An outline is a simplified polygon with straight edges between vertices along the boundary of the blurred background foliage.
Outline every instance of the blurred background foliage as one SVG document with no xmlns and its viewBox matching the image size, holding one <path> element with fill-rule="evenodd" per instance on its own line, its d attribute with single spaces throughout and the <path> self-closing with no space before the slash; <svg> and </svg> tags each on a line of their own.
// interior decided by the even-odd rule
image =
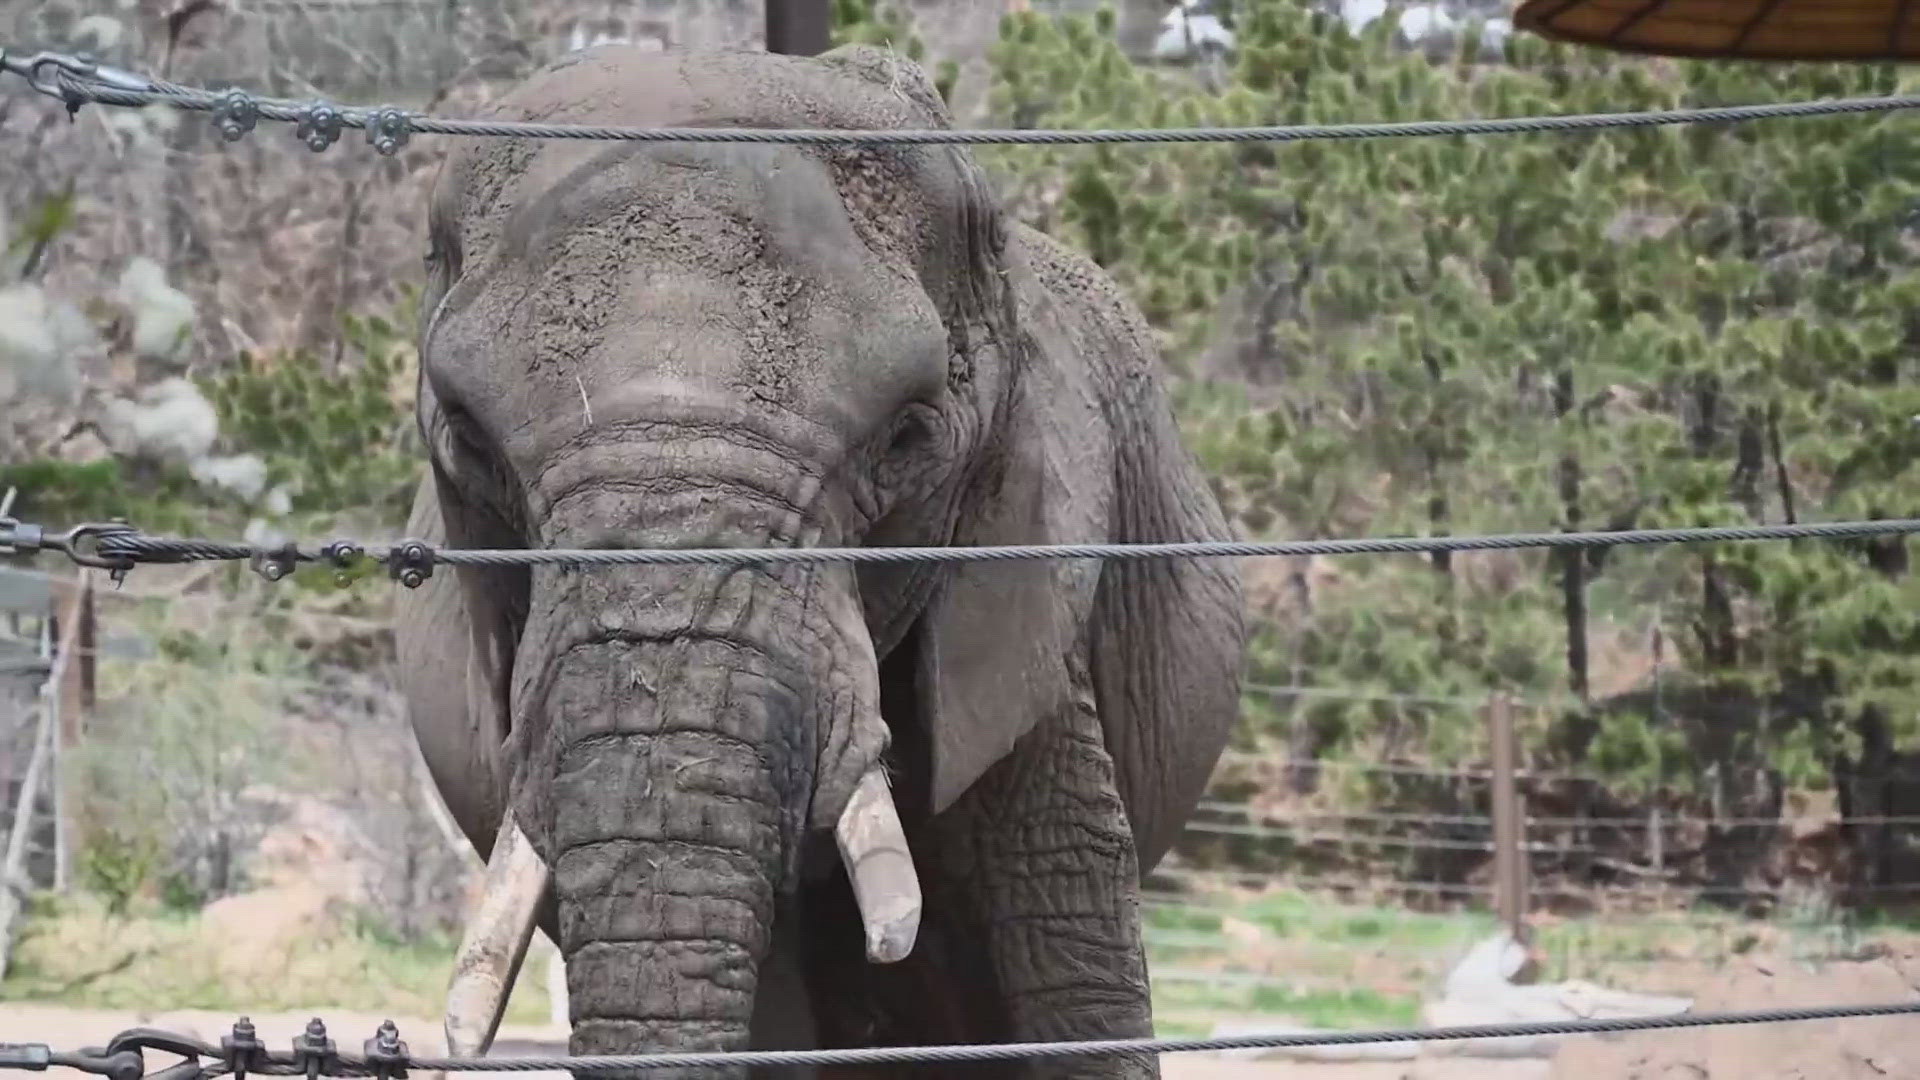
<svg viewBox="0 0 1920 1080">
<path fill-rule="evenodd" d="M 1579 133 L 1275 144 L 1010 148 L 983 150 L 1023 218 L 1089 251 L 1144 308 L 1174 373 L 1182 426 L 1241 531 L 1257 538 L 1606 529 L 1909 516 L 1918 496 L 1920 128 L 1893 114 Z M 1250 692 L 1242 746 L 1287 747 L 1296 758 L 1486 759 L 1479 698 L 1499 689 L 1528 699 L 1532 764 L 1601 773 L 1611 790 L 1584 800 L 1635 801 L 1654 791 L 1723 812 L 1774 813 L 1789 789 L 1834 789 L 1850 813 L 1889 813 L 1920 728 L 1920 609 L 1905 542 L 1889 540 L 1246 563 L 1259 626 L 1249 663 L 1255 683 L 1334 690 L 1316 697 Z M 1657 61 L 1570 50 L 1518 35 L 1492 63 L 1470 31 L 1449 55 L 1397 44 L 1393 13 L 1358 32 L 1296 0 L 1239 0 L 1236 55 L 1221 86 L 1129 61 L 1113 43 L 1106 17 L 1010 16 L 995 54 L 995 112 L 1018 126 L 1084 128 L 1330 123 L 1622 111 L 1912 92 L 1915 78 L 1888 65 L 1771 65 Z"/>
</svg>

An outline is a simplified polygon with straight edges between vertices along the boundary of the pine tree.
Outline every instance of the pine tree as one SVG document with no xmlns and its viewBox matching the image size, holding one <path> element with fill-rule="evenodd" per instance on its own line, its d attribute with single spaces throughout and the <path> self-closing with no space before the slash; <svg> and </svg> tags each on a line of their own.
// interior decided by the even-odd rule
<svg viewBox="0 0 1920 1080">
<path fill-rule="evenodd" d="M 1244 533 L 1283 536 L 1643 527 L 1907 515 L 1920 495 L 1916 346 L 1920 346 L 1920 130 L 1899 113 L 1602 132 L 1302 143 L 1014 148 L 984 153 L 1022 216 L 1089 252 L 1135 297 L 1162 338 L 1188 436 Z M 1559 702 L 1534 752 L 1637 783 L 1763 806 L 1786 784 L 1822 786 L 1859 771 L 1884 773 L 1920 738 L 1920 619 L 1904 541 L 1775 543 L 1436 559 L 1352 557 L 1319 571 L 1248 564 L 1260 623 L 1252 658 L 1253 681 L 1449 699 L 1508 689 Z M 1503 63 L 1479 63 L 1477 40 L 1438 60 L 1394 44 L 1391 17 L 1359 33 L 1295 0 L 1252 0 L 1239 6 L 1237 55 L 1224 88 L 1127 60 L 1112 42 L 1110 17 L 1009 16 L 995 55 L 994 107 L 1001 124 L 1071 128 L 1372 121 L 1636 110 L 1903 92 L 1890 67 L 1656 62 L 1511 39 Z M 1474 708 L 1248 694 L 1246 740 L 1282 738 L 1321 755 L 1393 752 L 1480 757 Z M 1666 724 L 1649 726 L 1643 647 L 1653 618 L 1673 648 Z"/>
</svg>

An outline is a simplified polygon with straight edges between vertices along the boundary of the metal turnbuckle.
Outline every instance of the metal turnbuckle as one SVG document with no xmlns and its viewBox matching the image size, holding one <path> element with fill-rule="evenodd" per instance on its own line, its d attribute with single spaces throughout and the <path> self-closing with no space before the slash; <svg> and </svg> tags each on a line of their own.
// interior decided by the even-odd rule
<svg viewBox="0 0 1920 1080">
<path fill-rule="evenodd" d="M 69 1068 L 109 1080 L 197 1080 L 205 1074 L 201 1058 L 221 1056 L 217 1049 L 171 1033 L 147 1028 L 133 1028 L 119 1033 L 105 1048 L 90 1047 L 74 1052 L 53 1051 L 45 1044 L 0 1044 L 0 1070 L 44 1071 L 53 1067 Z M 146 1074 L 145 1050 L 158 1050 L 180 1056 L 183 1060 L 154 1074 Z"/>
<path fill-rule="evenodd" d="M 96 63 L 88 54 L 68 54 L 46 51 L 25 55 L 12 54 L 0 47 L 0 70 L 23 77 L 33 89 L 44 95 L 63 101 L 72 113 L 78 106 L 75 91 L 61 83 L 61 76 L 123 90 L 146 93 L 154 92 L 157 87 L 149 80 L 132 72 Z"/>
<path fill-rule="evenodd" d="M 42 1043 L 0 1043 L 0 1070 L 45 1071 L 51 1067 L 63 1067 L 114 1080 L 143 1080 L 145 1063 L 137 1050 L 127 1050 L 111 1053 L 102 1048 L 85 1048 L 76 1052 L 59 1052 Z"/>
<path fill-rule="evenodd" d="M 142 1059 L 144 1071 L 144 1050 L 157 1050 L 180 1056 L 182 1061 L 152 1074 L 145 1074 L 145 1080 L 197 1080 L 204 1075 L 203 1057 L 219 1060 L 223 1057 L 219 1048 L 169 1032 L 151 1028 L 135 1028 L 124 1031 L 110 1042 L 107 1048 L 109 1056 L 131 1052 Z"/>
<path fill-rule="evenodd" d="M 129 556 L 110 557 L 100 553 L 100 541 L 108 537 L 132 535 L 139 531 L 123 522 L 89 523 L 78 525 L 61 532 L 48 533 L 43 527 L 0 516 L 0 555 L 35 554 L 45 549 L 60 553 L 79 566 L 123 572 L 132 568 L 136 560 Z"/>
</svg>

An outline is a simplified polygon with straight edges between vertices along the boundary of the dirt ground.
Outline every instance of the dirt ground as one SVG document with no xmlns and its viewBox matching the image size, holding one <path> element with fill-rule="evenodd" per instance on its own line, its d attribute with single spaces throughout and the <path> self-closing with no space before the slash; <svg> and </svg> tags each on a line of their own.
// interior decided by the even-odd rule
<svg viewBox="0 0 1920 1080">
<path fill-rule="evenodd" d="M 1166 1080 L 1920 1080 L 1920 1017 L 1891 1018 L 1650 1032 L 1609 1038 L 1569 1037 L 1553 1059 L 1489 1059 L 1447 1055 L 1440 1046 L 1414 1060 L 1337 1063 L 1227 1058 L 1205 1053 L 1171 1054 L 1161 1060 Z M 1635 990 L 1693 995 L 1696 1013 L 1910 1000 L 1920 996 L 1920 950 L 1874 960 L 1810 966 L 1786 960 L 1745 959 L 1717 968 L 1683 964 L 1648 966 Z M 140 1025 L 177 1030 L 215 1042 L 234 1018 L 224 1013 L 188 1012 L 146 1014 L 88 1011 L 29 1003 L 0 1003 L 0 1042 L 45 1042 L 64 1049 L 101 1044 L 124 1027 Z M 564 1036 L 550 1028 L 502 1028 L 494 1053 L 513 1056 L 545 1052 L 564 1045 Z M 356 1047 L 387 1017 L 319 1009 L 339 1044 Z M 263 1038 L 276 1049 L 287 1046 L 312 1013 L 253 1016 Z M 443 1052 L 437 1020 L 395 1018 L 413 1053 L 426 1055 Z M 81 1080 L 78 1071 L 53 1069 L 58 1080 Z"/>
<path fill-rule="evenodd" d="M 1567 1044 L 1558 1055 L 1550 1080 L 1691 1080 L 1920 1080 L 1920 1016 L 1708 1028 L 1641 1033 L 1610 1040 L 1587 1039 Z M 1920 999 L 1920 951 L 1905 951 L 1878 960 L 1824 964 L 1817 970 L 1789 961 L 1754 959 L 1735 961 L 1699 985 L 1693 1011 L 1698 1013 L 1909 1001 Z"/>
</svg>

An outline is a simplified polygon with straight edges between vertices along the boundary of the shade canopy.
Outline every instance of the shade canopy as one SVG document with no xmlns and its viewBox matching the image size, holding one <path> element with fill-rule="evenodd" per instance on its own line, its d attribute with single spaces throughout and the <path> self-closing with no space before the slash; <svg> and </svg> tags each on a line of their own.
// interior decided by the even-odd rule
<svg viewBox="0 0 1920 1080">
<path fill-rule="evenodd" d="M 1550 39 L 1630 53 L 1656 56 L 1796 61 L 1882 61 L 1920 58 L 1920 4 L 1907 0 L 1522 0 L 1513 17 L 1515 28 Z"/>
</svg>

